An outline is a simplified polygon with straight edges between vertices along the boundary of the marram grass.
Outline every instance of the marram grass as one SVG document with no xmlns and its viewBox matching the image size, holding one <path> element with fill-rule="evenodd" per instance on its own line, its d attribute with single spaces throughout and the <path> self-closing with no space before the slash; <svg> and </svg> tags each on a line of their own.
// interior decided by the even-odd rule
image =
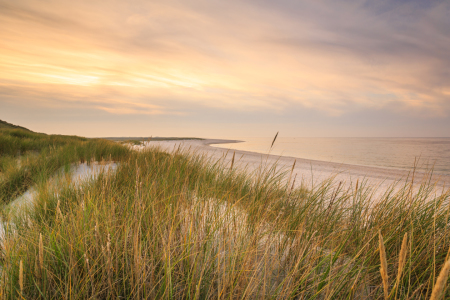
<svg viewBox="0 0 450 300">
<path fill-rule="evenodd" d="M 118 160 L 125 159 L 130 152 L 128 148 L 110 141 L 95 139 L 91 139 L 69 136 L 49 135 L 31 132 L 19 129 L 0 129 L 0 204 L 6 204 L 27 190 L 31 186 L 45 183 L 52 175 L 62 167 L 68 172 L 72 163 L 96 160 Z"/>
<path fill-rule="evenodd" d="M 80 187 L 68 182 L 53 190 L 43 183 L 35 205 L 24 214 L 9 216 L 15 227 L 7 230 L 3 241 L 1 287 L 1 297 L 7 299 L 327 299 L 442 299 L 450 297 L 447 287 L 450 207 L 448 190 L 436 196 L 431 185 L 426 182 L 414 193 L 408 184 L 388 191 L 379 199 L 371 198 L 371 188 L 362 183 L 347 191 L 331 179 L 307 190 L 303 187 L 291 189 L 289 172 L 276 171 L 275 166 L 263 167 L 252 174 L 193 153 L 177 152 L 169 155 L 155 148 L 139 153 L 124 151 L 113 160 L 120 161 L 116 172 L 107 172 Z"/>
</svg>

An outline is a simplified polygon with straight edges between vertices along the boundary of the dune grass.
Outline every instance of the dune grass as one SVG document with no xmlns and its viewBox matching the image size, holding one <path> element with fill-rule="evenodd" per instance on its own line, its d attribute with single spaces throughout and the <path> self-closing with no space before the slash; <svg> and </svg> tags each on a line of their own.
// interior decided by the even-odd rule
<svg viewBox="0 0 450 300">
<path fill-rule="evenodd" d="M 21 214 L 8 216 L 9 225 L 3 238 L 1 289 L 1 297 L 8 299 L 303 299 L 430 299 L 449 298 L 450 294 L 446 288 L 450 242 L 449 227 L 450 206 L 448 189 L 435 195 L 433 184 L 424 181 L 418 190 L 413 189 L 410 182 L 390 189 L 379 200 L 372 197 L 373 187 L 359 182 L 348 190 L 331 179 L 312 187 L 291 188 L 289 171 L 265 165 L 253 173 L 228 165 L 223 161 L 213 161 L 201 155 L 179 151 L 169 154 L 155 148 L 140 152 L 131 152 L 125 147 L 105 141 L 82 141 L 74 146 L 62 145 L 54 153 L 67 153 L 69 163 L 90 158 L 100 160 L 112 155 L 120 163 L 116 171 L 105 173 L 79 187 L 69 181 L 54 189 L 42 183 L 34 206 Z"/>
<path fill-rule="evenodd" d="M 89 139 L 73 136 L 51 135 L 42 134 L 20 129 L 0 129 L 0 203 L 6 204 L 29 188 L 30 186 L 46 182 L 52 174 L 62 167 L 69 169 L 71 164 L 78 162 L 106 159 L 115 160 L 123 159 L 131 151 L 127 148 L 112 142 L 99 139 Z"/>
<path fill-rule="evenodd" d="M 165 141 L 192 140 L 203 140 L 202 138 L 188 137 L 106 137 L 102 139 L 104 139 L 113 141 L 117 142 L 135 144 L 133 145 L 138 145 L 144 142 L 153 141 Z"/>
<path fill-rule="evenodd" d="M 6 122 L 7 121 L 0 120 L 0 130 L 7 129 L 21 129 L 25 131 L 30 131 L 30 130 L 24 127 L 23 127 Z"/>
</svg>

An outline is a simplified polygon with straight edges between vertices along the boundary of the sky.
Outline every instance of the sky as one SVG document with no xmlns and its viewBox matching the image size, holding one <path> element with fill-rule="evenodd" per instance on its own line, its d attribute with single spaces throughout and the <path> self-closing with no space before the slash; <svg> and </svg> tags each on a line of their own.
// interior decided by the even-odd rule
<svg viewBox="0 0 450 300">
<path fill-rule="evenodd" d="M 209 138 L 232 138 L 273 136 L 278 130 L 281 136 L 316 137 L 450 137 L 450 1 L 411 0 L 343 1 L 313 0 L 309 1 L 279 0 L 153 0 L 141 1 L 57 0 L 0 0 L 0 119 L 41 132 L 56 134 L 70 134 L 91 137 L 120 136 L 189 136 Z"/>
</svg>

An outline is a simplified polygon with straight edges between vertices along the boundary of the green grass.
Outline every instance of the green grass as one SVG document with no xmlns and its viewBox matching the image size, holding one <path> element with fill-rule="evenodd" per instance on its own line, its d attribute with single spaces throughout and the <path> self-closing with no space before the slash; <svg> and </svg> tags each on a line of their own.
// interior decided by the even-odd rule
<svg viewBox="0 0 450 300">
<path fill-rule="evenodd" d="M 21 129 L 26 131 L 30 131 L 29 129 L 16 125 L 14 125 L 2 120 L 0 120 L 0 129 Z"/>
<path fill-rule="evenodd" d="M 49 135 L 38 133 L 20 129 L 0 129 L 0 203 L 7 203 L 33 185 L 44 183 L 49 179 L 52 174 L 62 167 L 68 168 L 69 165 L 78 162 L 106 159 L 115 160 L 119 160 L 126 156 L 130 151 L 125 147 L 109 141 L 98 139 L 89 139 L 73 136 Z"/>
<path fill-rule="evenodd" d="M 253 173 L 230 167 L 222 161 L 212 161 L 199 154 L 180 151 L 170 154 L 157 149 L 134 153 L 118 143 L 99 140 L 62 144 L 29 156 L 34 163 L 47 178 L 56 171 L 56 166 L 90 159 L 119 161 L 119 168 L 79 187 L 68 181 L 55 189 L 44 183 L 39 184 L 39 196 L 34 206 L 21 214 L 4 216 L 15 225 L 9 227 L 3 240 L 1 294 L 6 299 L 208 299 L 384 299 L 380 272 L 379 231 L 383 236 L 387 260 L 389 299 L 429 299 L 439 273 L 448 256 L 450 241 L 448 221 L 450 215 L 449 190 L 435 196 L 430 182 L 424 182 L 418 191 L 413 191 L 408 181 L 377 199 L 371 199 L 371 187 L 361 183 L 346 191 L 331 179 L 308 189 L 302 187 L 291 190 L 286 182 L 290 174 L 272 166 L 263 166 Z M 405 263 L 401 276 L 397 279 L 400 249 L 405 232 L 408 236 Z M 1 181 L 10 181 L 13 172 L 7 171 Z M 14 162 L 8 161 L 5 168 L 13 168 Z M 53 159 L 61 164 L 49 163 Z M 446 290 L 443 298 L 450 296 Z"/>
</svg>

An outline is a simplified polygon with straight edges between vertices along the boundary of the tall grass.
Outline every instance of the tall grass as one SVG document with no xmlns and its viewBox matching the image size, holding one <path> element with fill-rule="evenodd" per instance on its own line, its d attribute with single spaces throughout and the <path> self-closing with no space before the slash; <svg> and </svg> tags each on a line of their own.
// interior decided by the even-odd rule
<svg viewBox="0 0 450 300">
<path fill-rule="evenodd" d="M 49 135 L 41 133 L 37 133 L 21 129 L 12 129 L 0 128 L 0 156 L 10 155 L 11 156 L 19 156 L 28 151 L 39 151 L 51 147 L 57 147 L 73 143 L 87 141 L 88 139 L 82 137 L 57 135 Z"/>
<path fill-rule="evenodd" d="M 129 149 L 116 143 L 103 140 L 87 140 L 89 139 L 70 136 L 62 136 L 48 135 L 17 129 L 0 129 L 0 203 L 7 203 L 22 193 L 31 186 L 35 184 L 45 183 L 59 168 L 65 167 L 67 171 L 72 163 L 87 161 L 107 159 L 118 160 L 124 159 L 130 151 Z"/>
<path fill-rule="evenodd" d="M 360 182 L 348 191 L 331 179 L 308 189 L 303 187 L 291 189 L 289 171 L 276 170 L 275 166 L 264 167 L 252 174 L 244 170 L 229 167 L 222 161 L 212 161 L 203 156 L 179 151 L 171 154 L 152 149 L 137 153 L 116 150 L 121 162 L 116 172 L 106 173 L 80 187 L 68 182 L 54 191 L 43 185 L 33 210 L 11 217 L 16 228 L 8 231 L 3 241 L 3 268 L 1 280 L 2 297 L 9 299 L 20 297 L 28 299 L 243 299 L 429 299 L 437 282 L 440 289 L 433 292 L 433 297 L 450 297 L 446 287 L 446 276 L 437 275 L 447 272 L 450 241 L 448 221 L 450 211 L 449 190 L 435 196 L 433 186 L 425 181 L 416 192 L 407 181 L 402 187 L 393 187 L 377 200 L 372 198 L 371 188 Z M 89 147 L 79 147 L 80 151 L 91 151 Z"/>
</svg>

